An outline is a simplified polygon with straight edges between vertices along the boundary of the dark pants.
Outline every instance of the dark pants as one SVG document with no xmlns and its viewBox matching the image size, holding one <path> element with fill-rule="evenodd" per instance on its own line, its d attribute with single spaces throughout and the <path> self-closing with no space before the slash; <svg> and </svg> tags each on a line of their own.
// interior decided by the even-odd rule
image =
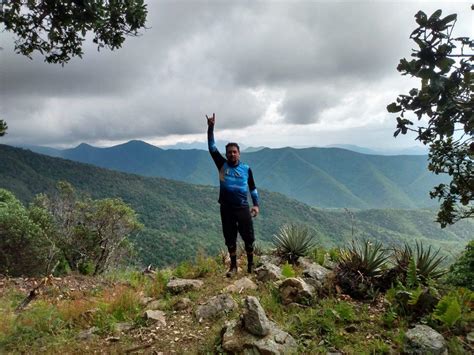
<svg viewBox="0 0 474 355">
<path fill-rule="evenodd" d="M 226 245 L 230 254 L 234 254 L 235 255 L 237 243 L 237 233 L 239 233 L 244 241 L 247 254 L 253 253 L 254 241 L 255 241 L 253 223 L 249 208 L 248 207 L 240 208 L 235 208 L 223 205 L 221 205 L 220 209 L 223 232 Z"/>
</svg>

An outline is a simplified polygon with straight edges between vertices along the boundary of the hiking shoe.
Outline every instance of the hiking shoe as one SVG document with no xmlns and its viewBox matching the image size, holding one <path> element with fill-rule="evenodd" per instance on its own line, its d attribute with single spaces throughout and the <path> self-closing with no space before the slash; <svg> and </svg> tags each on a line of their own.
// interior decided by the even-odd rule
<svg viewBox="0 0 474 355">
<path fill-rule="evenodd" d="M 227 277 L 230 278 L 234 276 L 236 273 L 237 275 L 237 266 L 231 266 L 229 270 L 226 274 Z"/>
<path fill-rule="evenodd" d="M 253 264 L 248 264 L 247 268 L 247 272 L 250 274 L 252 274 L 253 270 Z"/>
</svg>

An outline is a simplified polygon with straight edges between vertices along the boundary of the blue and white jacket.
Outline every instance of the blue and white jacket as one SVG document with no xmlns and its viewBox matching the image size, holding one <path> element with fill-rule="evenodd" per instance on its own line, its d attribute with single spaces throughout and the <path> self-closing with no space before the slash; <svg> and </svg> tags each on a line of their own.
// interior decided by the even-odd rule
<svg viewBox="0 0 474 355">
<path fill-rule="evenodd" d="M 259 206 L 259 196 L 255 184 L 252 171 L 248 165 L 239 161 L 235 166 L 230 163 L 219 153 L 214 140 L 213 131 L 213 127 L 209 126 L 208 129 L 208 145 L 209 151 L 219 171 L 220 188 L 219 199 L 219 204 L 232 207 L 248 207 L 248 192 L 250 191 L 251 198 L 254 206 Z"/>
</svg>

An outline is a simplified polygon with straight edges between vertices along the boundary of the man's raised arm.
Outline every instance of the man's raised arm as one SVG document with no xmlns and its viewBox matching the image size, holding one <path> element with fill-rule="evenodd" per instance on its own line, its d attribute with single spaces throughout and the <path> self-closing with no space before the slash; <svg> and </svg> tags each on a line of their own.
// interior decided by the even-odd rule
<svg viewBox="0 0 474 355">
<path fill-rule="evenodd" d="M 219 152 L 215 143 L 214 136 L 213 132 L 215 124 L 215 112 L 210 118 L 206 115 L 208 126 L 207 134 L 208 138 L 208 148 L 211 155 L 218 169 L 222 167 L 226 160 Z"/>
</svg>

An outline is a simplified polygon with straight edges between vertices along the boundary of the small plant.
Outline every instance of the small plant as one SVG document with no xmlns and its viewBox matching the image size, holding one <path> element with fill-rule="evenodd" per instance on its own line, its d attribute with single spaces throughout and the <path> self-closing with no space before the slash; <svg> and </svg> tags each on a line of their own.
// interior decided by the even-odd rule
<svg viewBox="0 0 474 355">
<path fill-rule="evenodd" d="M 273 243 L 277 250 L 277 254 L 285 260 L 292 264 L 296 263 L 299 257 L 306 255 L 314 247 L 313 238 L 308 229 L 305 227 L 293 224 L 286 224 L 282 226 L 277 234 L 273 236 Z"/>
<path fill-rule="evenodd" d="M 369 241 L 358 242 L 352 241 L 351 247 L 340 250 L 340 259 L 336 271 L 336 281 L 344 292 L 356 298 L 363 299 L 367 298 L 374 294 L 376 289 L 380 287 L 380 280 L 388 258 L 389 257 L 385 249 L 383 249 L 382 243 L 378 242 L 373 243 Z"/>
<path fill-rule="evenodd" d="M 282 275 L 286 277 L 287 278 L 295 277 L 295 272 L 292 266 L 292 265 L 287 262 L 282 266 L 282 272 L 281 270 Z"/>
<path fill-rule="evenodd" d="M 405 243 L 403 248 L 395 248 L 394 253 L 395 270 L 397 270 L 398 278 L 401 282 L 413 285 L 419 282 L 426 285 L 429 279 L 437 279 L 447 272 L 441 268 L 441 264 L 445 261 L 446 257 L 444 256 L 439 256 L 440 249 L 433 251 L 430 245 L 427 250 L 421 242 L 416 241 L 416 252 L 406 243 Z M 417 279 L 414 279 L 415 275 Z"/>
<path fill-rule="evenodd" d="M 464 288 L 459 288 L 461 289 L 454 290 L 441 298 L 436 307 L 433 313 L 433 317 L 441 322 L 447 328 L 460 331 L 463 328 L 467 328 L 469 324 L 474 320 L 474 312 L 472 308 L 472 305 L 474 301 L 474 292 Z"/>
</svg>

